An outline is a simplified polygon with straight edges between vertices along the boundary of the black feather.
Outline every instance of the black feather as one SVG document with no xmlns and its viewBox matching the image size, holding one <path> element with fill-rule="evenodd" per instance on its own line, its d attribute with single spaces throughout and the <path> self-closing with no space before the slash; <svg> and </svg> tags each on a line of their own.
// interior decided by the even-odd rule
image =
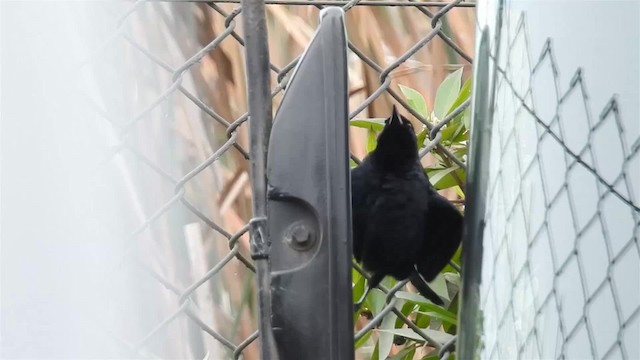
<svg viewBox="0 0 640 360">
<path fill-rule="evenodd" d="M 391 116 L 385 120 L 385 126 L 378 138 L 377 147 L 356 167 L 351 171 L 352 187 L 352 212 L 353 250 L 356 261 L 361 262 L 366 270 L 372 273 L 369 289 L 378 285 L 385 276 L 392 276 L 398 280 L 409 279 L 424 297 L 441 306 L 443 301 L 429 287 L 425 281 L 432 281 L 450 260 L 461 242 L 463 225 L 463 217 L 451 203 L 437 193 L 430 183 L 419 161 L 416 136 L 411 123 L 394 109 Z"/>
</svg>

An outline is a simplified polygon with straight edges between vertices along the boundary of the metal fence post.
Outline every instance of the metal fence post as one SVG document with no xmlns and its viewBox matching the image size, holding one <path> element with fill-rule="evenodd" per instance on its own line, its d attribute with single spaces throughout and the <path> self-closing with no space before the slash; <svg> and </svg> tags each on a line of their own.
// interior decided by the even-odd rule
<svg viewBox="0 0 640 360">
<path fill-rule="evenodd" d="M 483 248 L 483 236 L 486 224 L 485 214 L 488 173 L 490 164 L 488 155 L 490 151 L 492 133 L 493 117 L 495 70 L 494 54 L 499 50 L 500 44 L 499 31 L 491 37 L 490 27 L 501 29 L 501 11 L 496 11 L 495 25 L 482 24 L 477 38 L 476 59 L 474 68 L 473 113 L 469 157 L 470 157 L 467 180 L 467 188 L 468 192 L 465 215 L 465 237 L 463 241 L 463 247 L 465 251 L 462 261 L 462 291 L 459 316 L 460 329 L 457 349 L 459 358 L 464 359 L 470 359 L 477 358 L 482 341 L 479 327 L 482 322 L 482 313 L 480 307 L 480 294 Z M 502 0 L 497 3 L 497 8 L 501 8 L 504 4 Z"/>
<path fill-rule="evenodd" d="M 460 307 L 460 330 L 457 349 L 459 357 L 463 359 L 470 359 L 474 357 L 478 343 L 476 328 L 480 314 L 478 309 L 479 299 L 480 274 L 482 265 L 482 235 L 484 227 L 484 209 L 485 201 L 484 196 L 486 184 L 483 180 L 488 166 L 486 156 L 490 139 L 491 119 L 488 115 L 489 95 L 488 91 L 489 87 L 488 71 L 489 57 L 488 53 L 490 45 L 488 32 L 486 28 L 481 34 L 480 44 L 476 58 L 475 71 L 476 71 L 473 106 L 473 129 L 471 141 L 469 174 L 467 182 L 468 195 L 465 215 L 466 219 L 465 237 L 463 245 L 465 250 L 462 261 L 462 289 Z"/>
<path fill-rule="evenodd" d="M 251 255 L 256 264 L 259 323 L 259 329 L 261 336 L 261 358 L 265 360 L 277 359 L 271 328 L 270 257 L 269 259 L 270 241 L 266 221 L 267 216 L 266 193 L 266 158 L 272 119 L 272 102 L 270 92 L 269 50 L 267 40 L 267 32 L 263 0 L 242 0 L 243 20 L 246 45 L 246 53 L 245 60 L 246 64 L 250 127 L 250 148 L 253 203 L 253 211 L 254 217 L 250 223 L 251 241 Z"/>
</svg>

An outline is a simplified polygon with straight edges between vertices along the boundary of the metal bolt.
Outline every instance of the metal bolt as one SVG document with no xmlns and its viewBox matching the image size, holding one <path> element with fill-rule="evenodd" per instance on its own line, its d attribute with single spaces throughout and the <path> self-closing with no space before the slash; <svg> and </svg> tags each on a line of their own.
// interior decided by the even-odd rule
<svg viewBox="0 0 640 360">
<path fill-rule="evenodd" d="M 298 248 L 306 248 L 311 245 L 312 241 L 312 235 L 310 229 L 304 224 L 295 224 L 289 229 L 287 239 L 292 246 Z"/>
</svg>

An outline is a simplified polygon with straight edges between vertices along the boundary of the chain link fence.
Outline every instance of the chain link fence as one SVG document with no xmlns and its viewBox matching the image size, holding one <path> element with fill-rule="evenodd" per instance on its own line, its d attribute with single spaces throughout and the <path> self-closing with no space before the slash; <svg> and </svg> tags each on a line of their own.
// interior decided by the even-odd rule
<svg viewBox="0 0 640 360">
<path fill-rule="evenodd" d="M 640 132 L 638 128 L 636 100 L 622 97 L 638 93 L 637 84 L 626 84 L 619 75 L 593 65 L 593 52 L 572 55 L 567 38 L 578 44 L 589 36 L 589 16 L 579 17 L 568 24 L 574 32 L 560 34 L 540 26 L 554 20 L 541 15 L 535 4 L 515 4 L 507 2 L 498 10 L 503 20 L 495 28 L 496 39 L 500 41 L 496 55 L 495 94 L 488 180 L 480 303 L 482 315 L 480 355 L 488 359 L 566 358 L 571 359 L 637 359 L 640 355 L 637 339 L 640 333 L 640 285 L 638 281 L 640 258 L 639 232 L 640 226 Z M 618 4 L 610 21 L 629 21 L 628 13 L 633 14 L 633 4 Z M 610 51 L 620 51 L 633 59 L 633 43 L 628 50 L 615 41 L 607 49 L 599 50 L 597 57 Z M 593 3 L 585 4 L 585 11 L 600 15 L 608 5 Z M 556 8 L 559 16 L 576 11 L 572 6 Z M 587 67 L 569 68 L 565 64 L 575 62 Z M 612 88 L 621 95 L 606 93 Z M 611 83 L 601 82 L 610 77 Z"/>
<path fill-rule="evenodd" d="M 254 219 L 250 169 L 255 164 L 248 132 L 245 59 L 256 51 L 245 47 L 240 1 L 138 1 L 41 3 L 31 8 L 23 2 L 2 2 L 2 58 L 13 70 L 3 72 L 2 113 L 23 120 L 3 123 L 2 170 L 3 189 L 3 193 L 2 300 L 2 357 L 72 357 L 238 359 L 260 359 L 260 315 L 256 302 L 256 262 L 251 257 L 249 231 Z M 461 349 L 478 335 L 480 358 L 557 358 L 640 359 L 640 283 L 640 200 L 640 130 L 638 126 L 637 81 L 637 35 L 620 36 L 612 23 L 638 24 L 639 4 L 631 2 L 573 4 L 560 2 L 552 4 L 499 1 L 496 6 L 497 26 L 489 39 L 495 64 L 492 94 L 474 94 L 491 98 L 491 119 L 474 118 L 474 126 L 492 123 L 486 180 L 486 208 L 471 220 L 483 227 L 478 239 L 466 238 L 465 246 L 482 240 L 482 268 L 464 288 L 479 292 L 479 318 L 460 316 L 460 342 L 455 355 L 457 336 L 436 336 L 402 311 L 401 282 L 386 281 L 375 291 L 385 295 L 381 310 L 371 318 L 361 316 L 356 323 L 354 339 L 360 342 L 390 319 L 413 331 L 426 358 L 463 357 Z M 472 37 L 458 26 L 475 15 L 475 2 L 267 0 L 273 107 L 278 107 L 293 69 L 312 35 L 320 8 L 339 5 L 347 13 L 350 119 L 386 117 L 393 102 L 429 130 L 427 144 L 419 152 L 426 163 L 434 153 L 466 170 L 466 159 L 439 142 L 446 125 L 470 105 L 467 100 L 435 124 L 414 110 L 396 87 L 409 84 L 430 96 L 451 69 L 471 67 Z M 353 163 L 365 156 L 361 129 L 351 129 Z M 87 32 L 81 47 L 66 35 Z M 73 61 L 81 48 L 90 50 L 79 64 Z M 387 36 L 396 28 L 404 29 L 401 38 Z M 3 241 L 8 232 L 21 241 Z M 8 29 L 15 32 L 16 40 L 7 41 Z M 272 35 L 285 31 L 286 41 Z"/>
<path fill-rule="evenodd" d="M 138 323 L 118 323 L 107 317 L 101 319 L 123 356 L 191 358 L 258 358 L 257 314 L 255 310 L 254 264 L 250 257 L 248 233 L 251 217 L 251 195 L 247 189 L 249 180 L 248 121 L 243 70 L 239 70 L 246 52 L 240 24 L 242 13 L 237 1 L 138 1 L 131 3 L 106 3 L 88 10 L 109 13 L 109 20 L 96 25 L 101 40 L 80 68 L 81 74 L 95 77 L 95 85 L 81 84 L 89 95 L 85 99 L 96 115 L 96 126 L 109 128 L 113 135 L 95 181 L 105 187 L 112 183 L 120 195 L 127 194 L 125 202 L 102 198 L 117 208 L 130 231 L 123 235 L 116 225 L 102 223 L 119 241 L 121 252 L 110 276 L 117 272 L 135 296 L 129 299 L 124 293 L 114 294 L 114 312 L 138 317 Z M 469 68 L 472 58 L 454 39 L 445 19 L 452 10 L 458 8 L 473 12 L 475 4 L 467 2 L 323 1 L 276 0 L 264 2 L 269 6 L 301 6 L 316 11 L 326 6 L 341 6 L 348 14 L 358 8 L 399 8 L 420 14 L 424 23 L 418 41 L 405 47 L 400 56 L 384 59 L 372 57 L 372 46 L 361 39 L 350 39 L 348 57 L 351 68 L 375 77 L 365 99 L 351 102 L 350 118 L 386 114 L 392 101 L 398 103 L 429 129 L 431 142 L 420 153 L 424 158 L 432 148 L 464 169 L 466 164 L 439 143 L 439 130 L 470 105 L 468 101 L 437 124 L 433 124 L 412 109 L 402 95 L 393 89 L 395 72 L 412 70 L 412 57 L 438 39 L 440 45 L 448 48 L 445 63 L 451 71 L 459 64 Z M 455 338 L 444 344 L 426 334 L 398 310 L 394 294 L 406 283 L 401 282 L 390 289 L 380 286 L 388 298 L 384 310 L 358 330 L 356 340 L 377 326 L 383 317 L 392 312 L 446 358 L 453 349 Z M 273 82 L 272 95 L 277 105 L 299 56 L 283 66 L 270 65 Z M 288 27 L 296 25 L 293 18 L 289 24 L 278 10 L 273 10 L 268 20 L 282 23 L 269 25 Z M 120 91 L 102 91 L 104 84 Z"/>
</svg>

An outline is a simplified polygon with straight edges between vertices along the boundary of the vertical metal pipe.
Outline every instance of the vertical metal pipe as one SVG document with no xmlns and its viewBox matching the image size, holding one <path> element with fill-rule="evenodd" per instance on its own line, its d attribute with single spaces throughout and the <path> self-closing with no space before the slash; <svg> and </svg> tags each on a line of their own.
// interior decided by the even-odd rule
<svg viewBox="0 0 640 360">
<path fill-rule="evenodd" d="M 490 143 L 491 118 L 489 116 L 489 49 L 490 43 L 488 37 L 489 33 L 486 26 L 479 35 L 480 43 L 476 55 L 473 97 L 473 119 L 470 146 L 469 164 L 466 188 L 468 192 L 465 213 L 466 222 L 465 237 L 463 241 L 462 274 L 462 287 L 459 311 L 459 323 L 460 329 L 457 347 L 457 356 L 462 359 L 476 359 L 481 335 L 478 329 L 481 325 L 481 318 L 479 310 L 479 290 L 481 279 L 483 244 L 483 236 L 485 221 L 484 216 L 487 172 L 488 168 L 488 147 Z"/>
<path fill-rule="evenodd" d="M 261 359 L 268 360 L 277 358 L 271 326 L 270 267 L 269 253 L 270 243 L 266 225 L 267 208 L 266 203 L 266 158 L 272 119 L 272 104 L 270 92 L 269 53 L 267 39 L 267 33 L 264 4 L 264 0 L 242 0 L 243 25 L 246 45 L 245 53 L 249 110 L 250 140 L 250 149 L 253 203 L 253 218 L 250 225 L 251 243 L 251 255 L 256 264 L 256 269 L 260 340 L 261 348 Z"/>
<path fill-rule="evenodd" d="M 482 313 L 479 306 L 482 265 L 487 185 L 489 168 L 489 157 L 491 142 L 495 95 L 496 64 L 495 59 L 499 52 L 502 21 L 502 12 L 504 0 L 498 0 L 495 24 L 485 25 L 477 36 L 479 40 L 477 48 L 474 67 L 473 112 L 467 182 L 467 202 L 465 210 L 465 237 L 463 241 L 462 278 L 462 289 L 459 310 L 459 330 L 457 349 L 457 359 L 478 359 L 483 340 L 482 327 Z M 489 25 L 495 28 L 494 38 L 490 38 Z"/>
</svg>

